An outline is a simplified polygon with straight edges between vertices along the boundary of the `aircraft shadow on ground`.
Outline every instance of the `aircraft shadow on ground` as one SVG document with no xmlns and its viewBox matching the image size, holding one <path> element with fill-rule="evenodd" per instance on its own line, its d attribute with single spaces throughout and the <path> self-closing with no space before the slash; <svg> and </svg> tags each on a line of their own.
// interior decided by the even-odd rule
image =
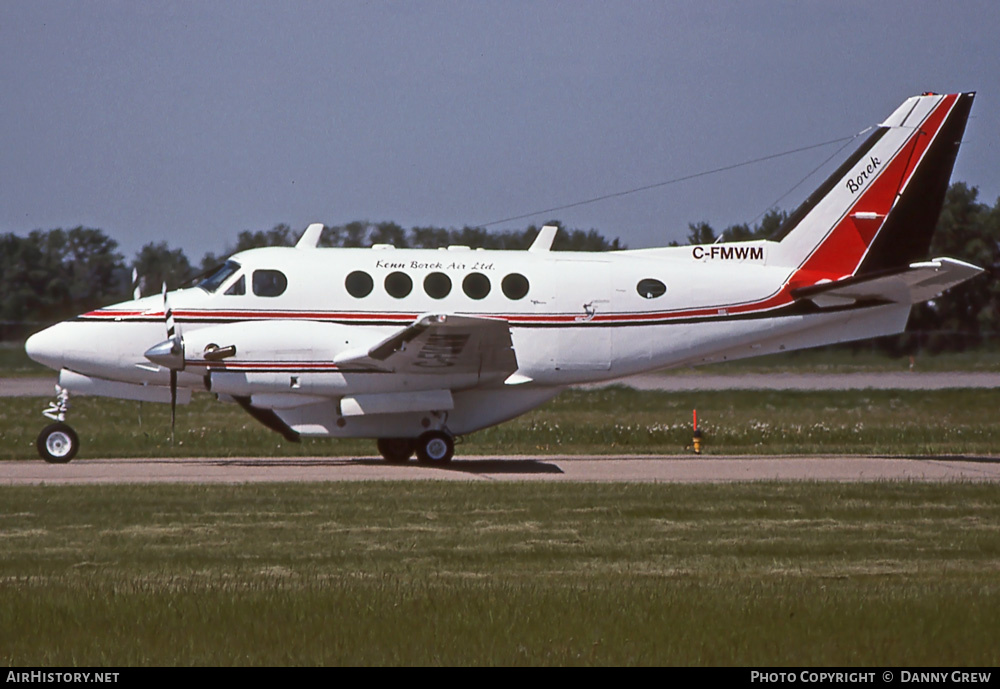
<svg viewBox="0 0 1000 689">
<path fill-rule="evenodd" d="M 403 468 L 409 466 L 416 468 L 431 468 L 443 471 L 476 474 L 564 474 L 563 470 L 556 465 L 546 461 L 527 459 L 467 459 L 455 460 L 441 467 L 422 465 L 412 461 L 406 465 L 394 465 Z M 327 467 L 333 468 L 351 466 L 389 466 L 382 459 L 357 458 L 302 459 L 261 458 L 259 459 L 219 459 L 210 461 L 217 466 L 250 467 Z"/>
<path fill-rule="evenodd" d="M 447 471 L 477 474 L 564 474 L 563 470 L 556 465 L 545 461 L 529 459 L 464 459 L 462 460 L 454 460 L 448 464 L 437 468 Z"/>
</svg>

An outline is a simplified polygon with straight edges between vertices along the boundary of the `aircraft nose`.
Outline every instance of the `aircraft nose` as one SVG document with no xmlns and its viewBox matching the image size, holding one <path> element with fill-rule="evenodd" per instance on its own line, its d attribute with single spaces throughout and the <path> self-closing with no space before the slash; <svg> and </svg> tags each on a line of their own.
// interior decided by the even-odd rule
<svg viewBox="0 0 1000 689">
<path fill-rule="evenodd" d="M 64 335 L 60 327 L 61 323 L 39 332 L 29 337 L 25 344 L 25 349 L 28 356 L 33 360 L 48 367 L 58 370 L 63 367 L 63 361 L 67 347 Z"/>
</svg>

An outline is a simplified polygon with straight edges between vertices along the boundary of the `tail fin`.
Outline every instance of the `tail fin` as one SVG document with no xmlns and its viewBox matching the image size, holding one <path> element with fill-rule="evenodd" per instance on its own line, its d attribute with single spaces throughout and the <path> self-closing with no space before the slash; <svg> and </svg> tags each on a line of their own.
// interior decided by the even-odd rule
<svg viewBox="0 0 1000 689">
<path fill-rule="evenodd" d="M 942 205 L 975 93 L 943 95 L 926 94 L 908 99 L 868 137 L 861 147 L 790 216 L 776 237 L 780 242 L 772 256 L 775 262 L 797 268 L 793 282 L 802 285 L 852 276 L 867 276 L 902 268 L 926 257 Z"/>
</svg>

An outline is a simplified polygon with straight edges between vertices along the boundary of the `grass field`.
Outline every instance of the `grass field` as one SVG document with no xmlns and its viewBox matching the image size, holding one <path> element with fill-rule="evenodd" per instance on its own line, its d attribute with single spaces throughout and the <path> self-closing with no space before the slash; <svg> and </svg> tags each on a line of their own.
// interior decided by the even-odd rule
<svg viewBox="0 0 1000 689">
<path fill-rule="evenodd" d="M 699 426 L 705 434 L 706 454 L 801 454 L 830 453 L 907 455 L 918 454 L 990 455 L 1000 452 L 1000 391 L 990 389 L 922 391 L 743 391 L 647 392 L 615 387 L 598 390 L 569 390 L 541 408 L 511 422 L 467 436 L 457 448 L 457 455 L 596 453 L 679 454 L 691 451 L 691 409 L 698 408 Z M 196 456 L 369 456 L 375 453 L 372 440 L 305 439 L 301 444 L 290 443 L 258 424 L 235 405 L 219 403 L 202 393 L 187 407 L 179 407 L 175 443 L 169 441 L 169 406 L 93 398 L 75 398 L 69 420 L 82 438 L 81 457 Z M 0 398 L 0 459 L 35 459 L 35 438 L 47 421 L 40 415 L 45 399 Z"/>
<path fill-rule="evenodd" d="M 0 662 L 9 666 L 253 665 L 589 665 L 985 666 L 1000 663 L 1000 500 L 993 485 L 755 483 L 719 485 L 382 482 L 223 486 L 76 486 L 0 487 Z M 611 388 L 569 392 L 519 420 L 466 437 L 456 454 L 591 453 L 688 453 L 691 410 L 697 407 L 709 454 L 855 453 L 996 455 L 1000 450 L 998 390 L 657 393 Z M 84 443 L 80 458 L 108 456 L 372 455 L 372 441 L 311 440 L 290 445 L 234 407 L 197 394 L 191 406 L 179 408 L 176 443 L 170 444 L 168 406 L 76 397 L 70 419 Z M 0 459 L 35 459 L 34 439 L 43 424 L 44 399 L 0 399 Z"/>
<path fill-rule="evenodd" d="M 0 342 L 0 376 L 47 375 L 54 375 L 54 372 L 28 358 L 24 350 L 24 344 L 19 342 Z"/>
<path fill-rule="evenodd" d="M 544 664 L 769 665 L 996 665 L 1000 660 L 1000 503 L 991 484 L 752 484 L 695 486 L 632 484 L 457 484 L 413 483 L 203 486 L 8 487 L 0 489 L 0 662 L 7 665 Z"/>
</svg>

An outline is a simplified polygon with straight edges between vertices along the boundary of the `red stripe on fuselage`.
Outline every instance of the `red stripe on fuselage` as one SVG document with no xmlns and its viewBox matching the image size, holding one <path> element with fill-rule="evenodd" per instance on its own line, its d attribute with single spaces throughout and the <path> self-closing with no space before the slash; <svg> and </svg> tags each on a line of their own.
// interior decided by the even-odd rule
<svg viewBox="0 0 1000 689">
<path fill-rule="evenodd" d="M 619 313 L 598 313 L 589 317 L 584 314 L 552 314 L 472 313 L 467 315 L 503 320 L 513 325 L 566 325 L 642 323 L 652 321 L 745 314 L 777 308 L 793 301 L 787 284 L 778 292 L 761 300 L 732 304 L 671 311 Z M 419 317 L 420 313 L 380 312 L 269 311 L 233 310 L 178 310 L 173 311 L 175 319 L 182 323 L 193 323 L 219 321 L 236 322 L 260 320 L 296 320 L 384 324 L 388 321 L 407 326 Z M 120 320 L 126 322 L 131 319 L 156 320 L 163 318 L 163 314 L 137 311 L 112 311 L 98 310 L 81 315 L 80 319 L 97 321 Z"/>
</svg>

